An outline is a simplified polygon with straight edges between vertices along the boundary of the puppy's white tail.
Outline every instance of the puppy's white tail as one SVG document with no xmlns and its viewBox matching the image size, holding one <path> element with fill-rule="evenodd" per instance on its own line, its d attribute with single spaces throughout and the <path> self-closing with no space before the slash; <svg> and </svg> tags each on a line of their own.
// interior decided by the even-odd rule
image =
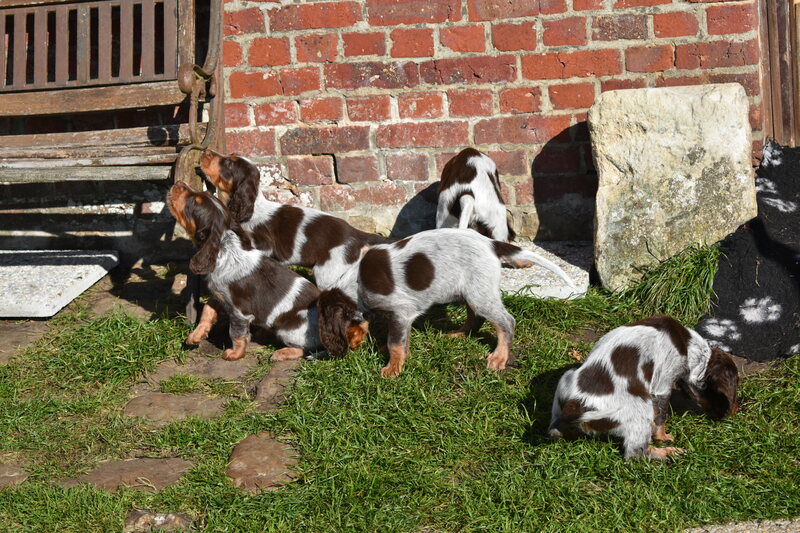
<svg viewBox="0 0 800 533">
<path fill-rule="evenodd" d="M 551 261 L 533 252 L 525 250 L 517 246 L 508 243 L 497 241 L 493 241 L 494 250 L 497 256 L 503 261 L 517 268 L 525 268 L 535 264 L 543 267 L 557 275 L 572 289 L 577 289 L 572 279 L 559 267 Z"/>
</svg>

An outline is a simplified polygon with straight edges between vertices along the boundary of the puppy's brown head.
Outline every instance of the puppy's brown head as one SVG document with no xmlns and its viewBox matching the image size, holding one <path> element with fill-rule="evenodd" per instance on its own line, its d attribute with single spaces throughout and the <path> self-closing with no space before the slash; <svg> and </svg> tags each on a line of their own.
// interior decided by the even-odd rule
<svg viewBox="0 0 800 533">
<path fill-rule="evenodd" d="M 713 347 L 709 361 L 706 368 L 705 381 L 705 388 L 698 391 L 697 400 L 700 405 L 712 418 L 721 419 L 738 411 L 737 392 L 739 380 L 737 368 L 730 355 L 717 347 Z"/>
<path fill-rule="evenodd" d="M 334 357 L 343 357 L 349 349 L 355 349 L 364 341 L 368 328 L 368 324 L 359 311 L 355 302 L 339 289 L 335 288 L 321 292 L 317 302 L 318 319 L 320 339 L 327 351 Z"/>
<path fill-rule="evenodd" d="M 184 182 L 178 181 L 171 188 L 167 196 L 167 206 L 177 221 L 188 233 L 198 250 L 190 262 L 190 269 L 197 274 L 207 274 L 213 271 L 216 266 L 216 260 L 222 235 L 231 225 L 231 217 L 227 210 L 218 199 L 207 193 L 194 190 Z"/>
<path fill-rule="evenodd" d="M 234 220 L 239 223 L 245 222 L 252 217 L 254 204 L 259 190 L 260 175 L 256 166 L 245 158 L 236 155 L 226 156 L 207 149 L 200 156 L 200 168 L 216 188 L 230 195 L 228 207 Z"/>
</svg>

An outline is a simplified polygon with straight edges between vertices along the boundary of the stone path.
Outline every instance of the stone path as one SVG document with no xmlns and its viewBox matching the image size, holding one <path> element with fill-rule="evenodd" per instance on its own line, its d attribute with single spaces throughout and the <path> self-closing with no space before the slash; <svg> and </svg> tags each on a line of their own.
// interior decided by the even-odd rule
<svg viewBox="0 0 800 533">
<path fill-rule="evenodd" d="M 135 458 L 117 461 L 112 461 L 101 463 L 92 471 L 70 479 L 62 480 L 59 484 L 67 488 L 73 487 L 83 483 L 90 484 L 107 491 L 112 492 L 123 486 L 127 486 L 131 488 L 152 491 L 158 491 L 169 485 L 175 484 L 180 478 L 194 463 L 178 458 Z"/>
<path fill-rule="evenodd" d="M 10 464 L 0 464 L 0 489 L 8 487 L 13 487 L 23 482 L 28 476 L 28 472 L 18 466 Z"/>
<path fill-rule="evenodd" d="M 164 532 L 191 531 L 194 527 L 194 523 L 190 516 L 185 513 L 160 513 L 145 509 L 137 509 L 128 513 L 124 523 L 123 533 L 149 533 L 155 531 Z"/>
<path fill-rule="evenodd" d="M 30 346 L 46 333 L 49 327 L 47 321 L 27 320 L 0 320 L 0 337 L 3 341 L 0 345 L 0 364 L 7 364 L 17 352 L 22 350 Z"/>
<path fill-rule="evenodd" d="M 297 454 L 289 445 L 280 442 L 267 432 L 261 432 L 255 435 L 250 435 L 236 445 L 230 457 L 227 473 L 234 485 L 246 491 L 256 493 L 264 489 L 274 489 L 293 480 L 292 468 L 297 464 Z"/>
<path fill-rule="evenodd" d="M 226 400 L 222 398 L 211 398 L 203 394 L 194 393 L 183 395 L 155 392 L 135 397 L 124 407 L 124 414 L 131 416 L 143 417 L 155 428 L 161 428 L 173 422 L 180 421 L 190 417 L 198 417 L 204 419 L 210 419 L 222 413 Z"/>
</svg>

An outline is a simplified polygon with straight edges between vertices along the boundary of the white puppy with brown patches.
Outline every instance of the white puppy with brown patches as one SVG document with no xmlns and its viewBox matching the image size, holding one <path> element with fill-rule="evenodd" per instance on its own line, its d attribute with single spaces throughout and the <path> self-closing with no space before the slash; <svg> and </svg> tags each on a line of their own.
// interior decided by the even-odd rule
<svg viewBox="0 0 800 533">
<path fill-rule="evenodd" d="M 439 194 L 436 219 L 436 228 L 446 228 L 473 229 L 492 239 L 507 242 L 514 239 L 515 234 L 508 221 L 506 208 L 501 195 L 499 177 L 496 165 L 492 159 L 485 154 L 473 148 L 466 148 L 446 163 L 443 169 L 439 186 Z"/>
<path fill-rule="evenodd" d="M 500 288 L 501 261 L 520 267 L 538 264 L 557 274 L 574 289 L 573 281 L 558 266 L 536 254 L 507 243 L 489 239 L 471 230 L 451 229 L 425 231 L 391 244 L 375 245 L 365 252 L 357 267 L 349 271 L 339 282 L 339 288 L 326 293 L 335 295 L 343 301 L 357 301 L 361 311 L 380 311 L 389 317 L 388 346 L 391 359 L 381 372 L 384 377 L 394 377 L 400 374 L 408 354 L 410 329 L 413 321 L 433 305 L 463 301 L 467 304 L 467 322 L 453 335 L 462 335 L 476 330 L 488 319 L 496 329 L 498 341 L 497 348 L 487 357 L 487 369 L 505 369 L 516 322 L 503 306 Z M 323 316 L 327 309 L 320 309 Z M 329 304 L 328 310 L 336 308 Z"/>
<path fill-rule="evenodd" d="M 604 433 L 623 439 L 625 458 L 646 457 L 661 459 L 680 454 L 683 450 L 672 447 L 656 448 L 650 446 L 651 440 L 672 441 L 672 436 L 665 433 L 664 428 L 671 392 L 676 383 L 683 384 L 699 406 L 714 418 L 720 419 L 737 410 L 736 393 L 738 382 L 737 369 L 730 355 L 717 348 L 713 348 L 697 333 L 667 316 L 658 315 L 614 329 L 601 338 L 579 368 L 567 370 L 559 381 L 553 402 L 550 429 L 550 436 L 569 438 Z"/>
</svg>

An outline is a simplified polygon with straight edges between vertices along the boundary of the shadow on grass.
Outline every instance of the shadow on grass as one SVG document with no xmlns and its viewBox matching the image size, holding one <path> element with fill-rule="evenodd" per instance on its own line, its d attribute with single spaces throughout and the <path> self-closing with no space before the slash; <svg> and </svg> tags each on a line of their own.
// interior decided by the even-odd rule
<svg viewBox="0 0 800 533">
<path fill-rule="evenodd" d="M 526 430 L 523 436 L 523 440 L 533 446 L 538 446 L 553 442 L 552 438 L 547 433 L 550 421 L 553 398 L 560 378 L 567 370 L 579 367 L 580 362 L 555 369 L 549 370 L 538 375 L 531 380 L 528 389 L 528 394 L 521 403 L 520 407 L 526 410 L 529 417 L 533 422 Z"/>
</svg>

